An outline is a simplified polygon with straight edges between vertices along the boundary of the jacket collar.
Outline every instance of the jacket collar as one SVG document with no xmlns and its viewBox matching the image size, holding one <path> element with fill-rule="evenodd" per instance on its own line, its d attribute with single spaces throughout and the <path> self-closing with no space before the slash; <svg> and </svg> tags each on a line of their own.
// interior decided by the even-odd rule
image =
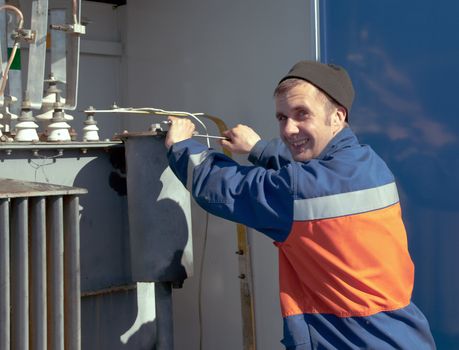
<svg viewBox="0 0 459 350">
<path fill-rule="evenodd" d="M 324 159 L 331 155 L 334 152 L 338 150 L 349 146 L 359 144 L 356 136 L 353 132 L 350 127 L 346 127 L 339 132 L 339 133 L 334 136 L 323 150 L 316 159 Z"/>
</svg>

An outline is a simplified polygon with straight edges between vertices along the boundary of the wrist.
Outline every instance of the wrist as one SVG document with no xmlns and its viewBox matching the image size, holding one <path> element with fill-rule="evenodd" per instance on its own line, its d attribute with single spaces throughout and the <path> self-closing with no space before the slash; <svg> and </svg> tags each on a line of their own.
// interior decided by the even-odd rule
<svg viewBox="0 0 459 350">
<path fill-rule="evenodd" d="M 259 139 L 251 149 L 248 155 L 248 159 L 251 163 L 256 164 L 257 164 L 258 161 L 267 145 L 267 141 L 262 141 L 264 140 Z"/>
</svg>

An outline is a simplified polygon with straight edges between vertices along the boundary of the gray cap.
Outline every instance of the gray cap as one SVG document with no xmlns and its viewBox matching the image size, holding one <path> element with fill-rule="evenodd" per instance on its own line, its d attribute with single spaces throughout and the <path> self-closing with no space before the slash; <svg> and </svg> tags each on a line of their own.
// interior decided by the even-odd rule
<svg viewBox="0 0 459 350">
<path fill-rule="evenodd" d="M 300 61 L 293 66 L 287 74 L 280 80 L 279 84 L 285 80 L 292 78 L 298 78 L 309 82 L 324 92 L 340 105 L 346 108 L 348 116 L 354 99 L 355 94 L 352 82 L 346 70 L 340 66 L 332 64 L 325 64 L 314 61 Z"/>
</svg>

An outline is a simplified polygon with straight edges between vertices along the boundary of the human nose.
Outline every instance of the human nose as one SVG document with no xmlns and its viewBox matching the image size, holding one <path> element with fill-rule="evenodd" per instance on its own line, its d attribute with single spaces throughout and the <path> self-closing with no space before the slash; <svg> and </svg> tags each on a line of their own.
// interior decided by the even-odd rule
<svg viewBox="0 0 459 350">
<path fill-rule="evenodd" d="M 293 135 L 298 133 L 298 129 L 296 121 L 291 119 L 292 118 L 287 118 L 284 125 L 283 130 L 284 134 L 289 135 Z"/>
</svg>

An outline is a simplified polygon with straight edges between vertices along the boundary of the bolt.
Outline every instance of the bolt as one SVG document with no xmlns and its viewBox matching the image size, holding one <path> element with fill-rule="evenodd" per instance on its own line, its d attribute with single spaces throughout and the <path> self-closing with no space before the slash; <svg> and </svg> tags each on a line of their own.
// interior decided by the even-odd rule
<svg viewBox="0 0 459 350">
<path fill-rule="evenodd" d="M 245 274 L 241 274 L 237 277 L 240 279 L 245 279 L 246 275 L 245 277 Z"/>
</svg>

